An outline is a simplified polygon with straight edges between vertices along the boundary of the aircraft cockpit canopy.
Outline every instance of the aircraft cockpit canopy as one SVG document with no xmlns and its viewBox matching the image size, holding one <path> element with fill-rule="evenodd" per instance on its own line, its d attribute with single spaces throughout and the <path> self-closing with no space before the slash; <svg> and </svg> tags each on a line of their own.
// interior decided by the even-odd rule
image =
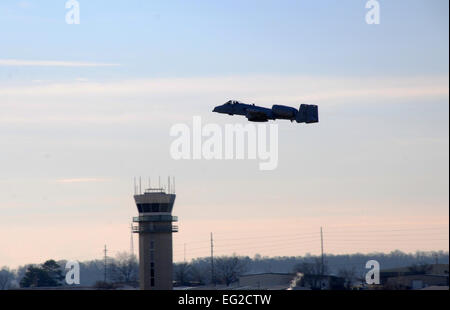
<svg viewBox="0 0 450 310">
<path fill-rule="evenodd" d="M 239 104 L 239 101 L 233 100 L 229 100 L 226 104 L 228 105 L 235 104 Z"/>
</svg>

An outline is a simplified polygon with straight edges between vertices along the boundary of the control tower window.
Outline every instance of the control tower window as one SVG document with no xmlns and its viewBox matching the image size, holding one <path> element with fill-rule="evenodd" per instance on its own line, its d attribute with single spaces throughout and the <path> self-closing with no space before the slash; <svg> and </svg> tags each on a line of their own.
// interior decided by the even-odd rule
<svg viewBox="0 0 450 310">
<path fill-rule="evenodd" d="M 151 211 L 149 212 L 159 212 L 159 204 L 157 203 L 153 203 L 149 205 L 151 205 Z"/>
<path fill-rule="evenodd" d="M 150 209 L 148 204 L 142 204 L 141 207 L 142 208 L 142 212 L 150 212 Z"/>
<path fill-rule="evenodd" d="M 138 211 L 141 213 L 158 212 L 170 212 L 170 204 L 166 203 L 145 203 L 141 204 L 137 204 Z"/>
</svg>

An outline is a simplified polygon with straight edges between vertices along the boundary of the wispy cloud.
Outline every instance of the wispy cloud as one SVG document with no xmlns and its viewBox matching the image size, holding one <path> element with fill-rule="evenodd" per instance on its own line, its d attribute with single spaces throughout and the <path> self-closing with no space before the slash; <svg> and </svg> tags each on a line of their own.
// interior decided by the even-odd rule
<svg viewBox="0 0 450 310">
<path fill-rule="evenodd" d="M 109 180 L 110 179 L 102 178 L 69 178 L 67 179 L 61 179 L 57 180 L 57 183 L 61 183 L 65 184 L 72 183 L 90 183 L 101 182 L 105 182 Z"/>
<path fill-rule="evenodd" d="M 27 66 L 50 67 L 101 67 L 120 66 L 120 64 L 104 63 L 78 62 L 70 61 L 65 61 L 43 60 L 31 60 L 9 59 L 0 59 L 0 66 Z"/>
<path fill-rule="evenodd" d="M 79 77 L 81 78 L 76 78 L 75 81 L 80 82 L 87 82 L 90 80 L 86 78 L 83 78 Z"/>
<path fill-rule="evenodd" d="M 322 107 L 340 105 L 380 102 L 398 103 L 421 100 L 427 102 L 434 99 L 447 100 L 449 93 L 448 76 L 429 76 L 388 78 L 376 77 L 357 78 L 343 77 L 285 76 L 245 76 L 141 79 L 100 82 L 80 76 L 74 80 L 63 82 L 40 80 L 20 85 L 0 84 L 0 105 L 3 109 L 0 119 L 1 124 L 13 124 L 28 123 L 33 125 L 55 123 L 66 125 L 79 123 L 106 124 L 118 124 L 142 122 L 148 123 L 149 119 L 153 119 L 153 123 L 185 120 L 186 116 L 209 110 L 212 105 L 234 98 L 250 103 L 254 102 L 266 106 L 276 103 L 297 106 L 304 101 L 321 105 Z M 158 109 L 158 118 L 154 119 L 154 109 Z"/>
<path fill-rule="evenodd" d="M 320 103 L 343 103 L 353 100 L 361 100 L 373 98 L 382 99 L 400 99 L 440 97 L 449 97 L 448 76 L 425 76 L 419 77 L 373 78 L 317 77 L 303 76 L 236 76 L 232 77 L 149 79 L 97 82 L 78 79 L 76 82 L 84 81 L 86 83 L 48 83 L 41 85 L 28 85 L 0 87 L 0 95 L 15 96 L 23 97 L 28 96 L 35 98 L 39 96 L 81 96 L 92 95 L 105 96 L 154 95 L 180 96 L 195 95 L 207 96 L 212 95 L 220 97 L 233 95 L 242 100 L 249 98 L 263 104 L 276 102 L 283 103 L 310 101 Z"/>
<path fill-rule="evenodd" d="M 29 9 L 33 7 L 32 3 L 28 1 L 20 1 L 18 4 L 18 6 L 22 9 Z"/>
</svg>

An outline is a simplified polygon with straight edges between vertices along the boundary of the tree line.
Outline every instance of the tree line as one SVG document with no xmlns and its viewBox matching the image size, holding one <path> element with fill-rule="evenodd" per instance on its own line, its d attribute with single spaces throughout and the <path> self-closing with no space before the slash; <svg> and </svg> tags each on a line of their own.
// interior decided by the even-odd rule
<svg viewBox="0 0 450 310">
<path fill-rule="evenodd" d="M 348 286 L 353 282 L 362 279 L 367 270 L 364 266 L 368 260 L 377 260 L 380 264 L 381 270 L 398 267 L 423 266 L 438 263 L 449 263 L 449 253 L 444 251 L 407 253 L 399 251 L 394 251 L 389 253 L 354 254 L 342 255 L 325 255 L 322 265 L 322 258 L 312 255 L 285 257 L 264 257 L 258 254 L 253 257 L 235 255 L 215 257 L 212 261 L 210 257 L 196 258 L 188 262 L 175 262 L 173 270 L 173 278 L 175 285 L 204 285 L 219 284 L 228 286 L 238 281 L 239 277 L 244 274 L 263 273 L 293 273 L 300 272 L 311 275 L 305 279 L 318 280 L 314 275 L 323 274 L 338 276 L 345 280 L 344 285 Z M 109 288 L 125 285 L 138 287 L 138 261 L 136 257 L 128 253 L 122 252 L 113 257 L 108 257 L 106 267 L 103 259 L 80 262 L 80 285 L 88 287 Z M 0 290 L 33 287 L 56 287 L 65 285 L 65 260 L 56 261 L 51 259 L 39 264 L 31 264 L 19 267 L 13 270 L 5 266 L 0 269 Z M 309 284 L 314 287 L 314 282 Z"/>
</svg>

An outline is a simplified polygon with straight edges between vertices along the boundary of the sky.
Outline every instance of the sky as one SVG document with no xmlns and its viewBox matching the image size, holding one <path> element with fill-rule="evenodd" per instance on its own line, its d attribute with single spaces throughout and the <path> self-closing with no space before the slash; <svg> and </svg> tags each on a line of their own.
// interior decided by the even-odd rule
<svg viewBox="0 0 450 310">
<path fill-rule="evenodd" d="M 159 177 L 176 176 L 177 197 L 173 213 L 179 217 L 179 232 L 174 235 L 174 261 L 209 255 L 210 235 L 213 231 L 216 255 L 300 255 L 320 253 L 320 227 L 323 227 L 325 253 L 336 253 L 448 250 L 449 206 L 449 1 L 440 0 L 380 1 L 380 25 L 366 24 L 366 1 L 355 0 L 293 1 L 137 1 L 80 0 L 80 24 L 67 25 L 65 0 L 0 1 L 0 267 L 42 262 L 49 258 L 87 260 L 101 257 L 105 243 L 111 256 L 130 249 L 130 220 L 137 212 L 133 199 L 133 178 L 141 176 L 155 185 Z M 231 99 L 268 106 L 280 104 L 296 107 L 305 102 L 319 105 L 320 123 L 309 125 L 278 121 L 278 167 L 273 171 L 260 171 L 256 160 L 173 160 L 170 155 L 170 128 L 179 122 L 191 126 L 194 116 L 201 116 L 204 124 L 246 124 L 246 119 L 211 113 L 213 107 Z M 137 239 L 134 235 L 134 246 L 137 253 Z"/>
</svg>

